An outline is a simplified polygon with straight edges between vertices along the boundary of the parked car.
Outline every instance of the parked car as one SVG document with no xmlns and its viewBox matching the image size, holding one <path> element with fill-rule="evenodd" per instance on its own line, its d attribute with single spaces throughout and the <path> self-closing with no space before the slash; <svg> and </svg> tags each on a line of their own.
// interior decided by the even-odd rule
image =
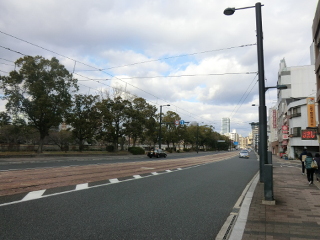
<svg viewBox="0 0 320 240">
<path fill-rule="evenodd" d="M 249 154 L 248 150 L 241 150 L 239 154 L 239 158 L 249 158 Z"/>
<path fill-rule="evenodd" d="M 166 158 L 167 156 L 167 155 L 164 151 L 160 149 L 155 149 L 157 150 L 152 150 L 146 154 L 148 155 L 146 156 L 151 157 L 149 158 L 155 157 L 157 158 L 162 157 Z"/>
</svg>

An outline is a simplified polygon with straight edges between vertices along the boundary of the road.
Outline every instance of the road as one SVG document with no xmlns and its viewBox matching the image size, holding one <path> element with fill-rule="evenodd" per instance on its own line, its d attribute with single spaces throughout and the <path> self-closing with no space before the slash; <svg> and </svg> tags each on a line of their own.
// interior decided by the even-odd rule
<svg viewBox="0 0 320 240">
<path fill-rule="evenodd" d="M 74 166 L 81 166 L 93 164 L 99 164 L 122 163 L 127 163 L 141 161 L 157 161 L 162 160 L 157 158 L 150 158 L 145 155 L 133 155 L 107 156 L 95 155 L 97 156 L 75 157 L 51 157 L 23 158 L 14 158 L 16 159 L 7 158 L 5 162 L 0 160 L 0 171 L 13 170 L 29 169 L 40 168 L 57 167 Z M 167 159 L 178 159 L 188 157 L 194 157 L 211 155 L 221 153 L 219 152 L 199 152 L 198 154 L 194 152 L 188 153 L 168 153 Z"/>
<path fill-rule="evenodd" d="M 158 175 L 148 175 L 144 177 L 128 181 L 121 181 L 115 184 L 108 184 L 76 191 L 70 191 L 63 194 L 53 195 L 29 201 L 24 201 L 0 206 L 0 239 L 214 239 L 231 211 L 246 185 L 252 178 L 258 170 L 259 164 L 252 153 L 250 159 L 241 159 L 234 157 L 221 161 L 216 161 Z"/>
</svg>

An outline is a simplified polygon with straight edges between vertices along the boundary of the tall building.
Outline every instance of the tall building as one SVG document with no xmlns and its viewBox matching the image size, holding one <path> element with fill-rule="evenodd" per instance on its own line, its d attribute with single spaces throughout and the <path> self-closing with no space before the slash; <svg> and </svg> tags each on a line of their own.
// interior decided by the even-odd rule
<svg viewBox="0 0 320 240">
<path fill-rule="evenodd" d="M 287 154 L 289 159 L 295 159 L 302 151 L 305 146 L 312 153 L 318 152 L 319 148 L 319 144 L 315 134 L 313 134 L 317 129 L 318 115 L 317 117 L 318 110 L 315 103 L 316 93 L 316 76 L 314 73 L 314 65 L 298 66 L 287 67 L 286 65 L 285 58 L 280 61 L 278 76 L 278 85 L 286 85 L 288 89 L 282 90 L 278 90 L 277 103 L 278 112 L 276 121 L 277 123 L 278 146 L 279 154 Z M 306 132 L 311 133 L 307 136 L 304 136 Z"/>
<path fill-rule="evenodd" d="M 251 146 L 256 152 L 258 151 L 259 139 L 259 122 L 252 122 L 251 124 L 250 122 L 252 133 L 251 137 L 252 135 L 251 142 L 252 142 Z"/>
<path fill-rule="evenodd" d="M 220 134 L 224 134 L 222 135 L 230 133 L 230 118 L 222 118 L 221 121 L 221 130 Z"/>
<path fill-rule="evenodd" d="M 320 33 L 320 4 L 318 1 L 318 3 L 315 15 L 313 20 L 312 31 L 313 42 L 312 47 L 314 47 L 314 56 L 313 54 L 311 58 L 311 62 L 312 64 L 314 60 L 314 68 L 316 79 L 316 95 L 315 93 L 317 106 L 318 114 L 318 119 L 320 119 Z M 319 133 L 320 125 L 318 120 L 317 125 L 318 131 L 318 135 Z"/>
</svg>

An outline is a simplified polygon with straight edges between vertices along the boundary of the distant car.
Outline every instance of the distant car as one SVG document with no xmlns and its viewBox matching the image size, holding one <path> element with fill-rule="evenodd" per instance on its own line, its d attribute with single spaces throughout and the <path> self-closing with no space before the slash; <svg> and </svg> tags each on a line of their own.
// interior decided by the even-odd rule
<svg viewBox="0 0 320 240">
<path fill-rule="evenodd" d="M 241 150 L 239 154 L 239 158 L 249 158 L 249 154 L 248 150 Z"/>
<path fill-rule="evenodd" d="M 149 152 L 148 152 L 147 156 L 150 158 L 155 157 L 157 158 L 162 157 L 166 158 L 167 156 L 167 155 L 164 151 L 160 149 L 155 149 L 157 150 L 152 150 Z"/>
</svg>

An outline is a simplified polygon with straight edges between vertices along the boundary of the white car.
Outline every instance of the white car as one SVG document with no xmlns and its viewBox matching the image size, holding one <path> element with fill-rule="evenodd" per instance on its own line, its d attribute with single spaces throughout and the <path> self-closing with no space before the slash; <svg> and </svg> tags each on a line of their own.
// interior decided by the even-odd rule
<svg viewBox="0 0 320 240">
<path fill-rule="evenodd" d="M 248 150 L 241 150 L 239 154 L 239 158 L 249 158 L 249 154 Z"/>
</svg>

